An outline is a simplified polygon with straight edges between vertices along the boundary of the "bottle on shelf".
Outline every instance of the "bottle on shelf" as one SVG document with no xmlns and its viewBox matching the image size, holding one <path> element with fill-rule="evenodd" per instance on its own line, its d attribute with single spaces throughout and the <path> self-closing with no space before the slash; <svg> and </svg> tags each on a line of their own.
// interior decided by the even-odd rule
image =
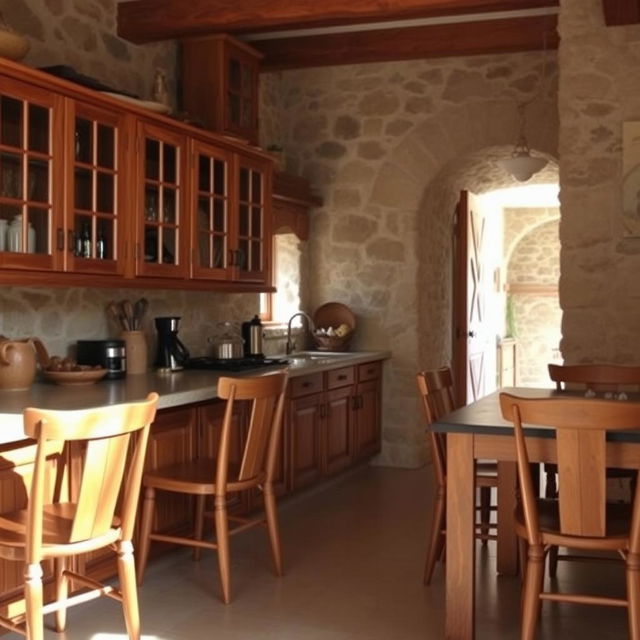
<svg viewBox="0 0 640 640">
<path fill-rule="evenodd" d="M 91 235 L 88 221 L 83 224 L 83 226 L 81 239 L 82 243 L 82 257 L 87 258 L 92 258 L 91 251 Z"/>
<path fill-rule="evenodd" d="M 24 252 L 23 243 L 23 231 L 22 214 L 17 214 L 11 221 L 8 226 L 6 233 L 6 249 L 11 252 Z M 27 243 L 26 252 L 31 253 L 35 253 L 36 237 L 33 225 L 29 221 L 27 231 Z"/>
<path fill-rule="evenodd" d="M 100 225 L 96 242 L 96 258 L 101 259 L 106 259 L 106 241 L 104 231 L 104 225 Z"/>
</svg>

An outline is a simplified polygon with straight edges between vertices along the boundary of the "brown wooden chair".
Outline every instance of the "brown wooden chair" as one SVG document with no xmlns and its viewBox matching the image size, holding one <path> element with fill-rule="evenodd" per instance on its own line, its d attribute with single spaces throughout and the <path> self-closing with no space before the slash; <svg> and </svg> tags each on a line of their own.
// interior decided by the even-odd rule
<svg viewBox="0 0 640 640">
<path fill-rule="evenodd" d="M 562 365 L 548 364 L 549 377 L 556 385 L 556 389 L 560 390 L 568 388 L 581 389 L 603 396 L 608 393 L 615 394 L 625 391 L 640 392 L 640 366 L 631 366 L 612 364 L 596 364 Z M 556 479 L 557 469 L 556 465 L 546 463 L 544 467 L 546 479 L 545 497 L 550 498 L 556 495 L 557 489 Z M 630 478 L 632 492 L 635 492 L 637 474 L 636 470 L 609 468 L 606 473 L 608 478 Z"/>
<path fill-rule="evenodd" d="M 221 435 L 216 459 L 206 458 L 148 472 L 142 477 L 145 490 L 141 529 L 138 577 L 142 583 L 151 539 L 200 548 L 217 548 L 222 598 L 226 604 L 231 600 L 229 536 L 257 525 L 267 525 L 276 575 L 283 574 L 274 489 L 274 477 L 281 433 L 287 372 L 278 373 L 256 377 L 237 378 L 223 377 L 218 380 L 218 396 L 227 400 Z M 194 532 L 192 537 L 167 535 L 152 531 L 156 490 L 180 493 L 197 496 Z M 237 401 L 251 401 L 252 405 L 244 450 L 239 466 L 229 464 L 229 456 L 232 437 L 234 406 Z M 263 491 L 265 512 L 252 518 L 229 515 L 227 509 L 228 494 L 257 489 Z M 205 496 L 214 496 L 215 541 L 204 540 L 202 533 Z M 229 521 L 237 524 L 230 529 Z"/>
<path fill-rule="evenodd" d="M 58 411 L 30 408 L 24 409 L 24 433 L 35 440 L 35 460 L 26 509 L 0 515 L 0 558 L 25 562 L 25 615 L 0 619 L 0 625 L 23 634 L 30 640 L 43 640 L 43 615 L 55 610 L 57 632 L 65 629 L 67 607 L 105 594 L 122 602 L 128 637 L 132 640 L 140 639 L 140 630 L 132 540 L 150 423 L 154 420 L 158 395 L 152 392 L 146 401 L 84 410 Z M 120 589 L 104 585 L 67 569 L 68 559 L 76 555 L 95 551 L 109 546 L 116 552 Z M 56 601 L 43 607 L 43 573 L 41 561 L 54 560 Z M 88 587 L 92 590 L 68 597 L 70 583 Z M 76 468 L 76 455 L 83 458 L 82 470 Z"/>
<path fill-rule="evenodd" d="M 640 640 L 640 498 L 637 494 L 634 503 L 606 503 L 606 435 L 609 430 L 637 430 L 640 425 L 640 404 L 579 398 L 525 399 L 502 393 L 500 399 L 503 417 L 514 424 L 522 507 L 516 512 L 516 532 L 528 547 L 524 585 L 521 639 L 529 640 L 533 638 L 542 600 L 627 607 L 631 640 Z M 565 546 L 581 550 L 617 551 L 625 561 L 627 592 L 627 599 L 571 593 L 543 592 L 544 564 L 548 550 Z M 530 472 L 528 451 L 522 423 L 553 428 L 560 478 L 558 499 L 537 499 Z"/>
<path fill-rule="evenodd" d="M 436 493 L 423 580 L 426 585 L 430 583 L 436 561 L 444 553 L 445 543 L 446 480 L 446 440 L 444 434 L 434 432 L 429 426 L 455 409 L 452 374 L 448 367 L 439 369 L 422 371 L 417 374 L 417 383 L 427 424 L 427 434 L 431 446 L 436 485 Z M 496 508 L 491 506 L 491 487 L 497 487 L 497 467 L 495 463 L 483 462 L 476 465 L 476 486 L 480 488 L 480 510 L 481 519 L 477 536 L 485 542 L 490 539 L 496 539 L 496 535 L 489 532 L 494 526 L 490 524 L 490 512 Z"/>
</svg>

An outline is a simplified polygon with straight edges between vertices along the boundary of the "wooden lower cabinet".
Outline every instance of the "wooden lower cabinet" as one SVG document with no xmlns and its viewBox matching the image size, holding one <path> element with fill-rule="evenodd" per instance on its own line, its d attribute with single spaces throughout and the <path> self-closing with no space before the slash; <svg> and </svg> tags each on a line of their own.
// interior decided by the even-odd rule
<svg viewBox="0 0 640 640">
<path fill-rule="evenodd" d="M 323 398 L 322 394 L 315 393 L 304 397 L 290 399 L 286 420 L 286 425 L 290 443 L 291 460 L 289 474 L 289 486 L 292 491 L 299 489 L 314 483 L 319 479 L 322 473 L 322 463 L 321 440 Z"/>
</svg>

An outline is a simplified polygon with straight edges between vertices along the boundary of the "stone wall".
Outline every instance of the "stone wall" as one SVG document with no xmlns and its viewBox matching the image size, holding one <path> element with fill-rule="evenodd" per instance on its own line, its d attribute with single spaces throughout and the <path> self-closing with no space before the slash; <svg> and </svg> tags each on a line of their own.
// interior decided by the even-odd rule
<svg viewBox="0 0 640 640">
<path fill-rule="evenodd" d="M 29 39 L 31 48 L 23 62 L 32 67 L 67 65 L 82 74 L 90 76 L 115 89 L 127 91 L 146 99 L 151 99 L 153 81 L 156 69 L 164 69 L 171 96 L 175 92 L 176 45 L 172 41 L 138 46 L 121 39 L 116 34 L 117 0 L 0 0 L 0 11 L 8 25 Z"/>
<path fill-rule="evenodd" d="M 640 85 L 636 77 L 640 52 L 640 26 L 605 27 L 601 0 L 561 0 L 559 28 L 561 39 L 559 54 L 562 77 L 559 95 L 561 164 L 560 171 L 562 222 L 560 227 L 561 253 L 560 302 L 563 310 L 562 351 L 566 363 L 605 361 L 640 364 L 640 343 L 638 336 L 640 317 L 640 239 L 622 237 L 622 122 L 640 120 Z"/>
<path fill-rule="evenodd" d="M 420 368 L 438 366 L 451 359 L 451 235 L 454 207 L 460 187 L 481 191 L 513 184 L 511 179 L 497 167 L 496 160 L 510 154 L 517 133 L 516 102 L 536 97 L 527 110 L 529 144 L 551 158 L 556 152 L 555 64 L 548 64 L 548 75 L 541 87 L 542 57 L 538 52 L 512 55 L 360 65 L 282 72 L 283 141 L 289 168 L 307 177 L 323 199 L 324 206 L 313 213 L 310 246 L 312 307 L 333 299 L 349 304 L 359 318 L 354 348 L 389 349 L 393 355 L 385 372 L 384 430 L 381 463 L 410 466 L 420 464 L 424 454 L 422 421 L 417 409 L 414 374 Z"/>
<path fill-rule="evenodd" d="M 154 355 L 155 330 L 152 321 L 153 316 L 177 315 L 182 317 L 180 336 L 193 354 L 202 355 L 208 350 L 207 337 L 215 334 L 217 322 L 227 320 L 239 322 L 250 319 L 258 310 L 258 296 L 254 294 L 233 295 L 167 290 L 129 290 L 66 288 L 54 289 L 2 287 L 0 291 L 0 335 L 15 337 L 33 335 L 41 337 L 51 352 L 60 355 L 70 353 L 77 339 L 116 337 L 120 331 L 106 320 L 105 306 L 109 300 L 135 299 L 144 295 L 150 300 L 149 316 L 145 328 L 150 348 L 150 360 Z M 65 64 L 112 86 L 149 98 L 155 68 L 165 68 L 173 94 L 176 49 L 174 42 L 135 46 L 116 37 L 116 0 L 0 0 L 0 10 L 9 25 L 29 38 L 32 47 L 24 63 L 34 66 Z"/>
<path fill-rule="evenodd" d="M 524 386 L 549 386 L 547 363 L 559 361 L 560 328 L 562 317 L 556 288 L 560 276 L 559 261 L 560 246 L 559 239 L 559 208 L 507 208 L 504 212 L 505 217 L 506 279 L 509 285 L 540 286 L 551 287 L 547 293 L 517 290 L 510 294 L 515 320 L 515 336 L 518 342 L 517 384 Z"/>
</svg>

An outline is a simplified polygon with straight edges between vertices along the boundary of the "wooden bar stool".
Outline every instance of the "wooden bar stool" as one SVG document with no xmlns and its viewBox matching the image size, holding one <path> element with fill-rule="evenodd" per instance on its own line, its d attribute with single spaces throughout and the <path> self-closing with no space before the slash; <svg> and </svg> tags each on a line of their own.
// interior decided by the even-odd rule
<svg viewBox="0 0 640 640">
<path fill-rule="evenodd" d="M 61 411 L 26 408 L 23 415 L 25 436 L 36 440 L 36 451 L 27 509 L 0 515 L 0 558 L 25 562 L 25 579 L 24 592 L 26 613 L 21 616 L 0 618 L 0 626 L 26 635 L 28 640 L 43 640 L 43 615 L 56 611 L 56 631 L 65 629 L 67 607 L 104 595 L 122 602 L 129 640 L 140 640 L 140 629 L 132 540 L 150 423 L 155 417 L 158 395 L 152 392 L 146 401 L 85 410 Z M 68 559 L 76 555 L 95 551 L 110 546 L 117 555 L 120 589 L 104 585 L 68 569 Z M 44 606 L 41 561 L 54 560 L 57 601 Z M 68 597 L 70 583 L 88 587 L 91 591 Z M 83 462 L 81 471 L 77 470 L 75 452 L 70 459 L 69 448 L 74 449 Z"/>
<path fill-rule="evenodd" d="M 446 443 L 445 434 L 436 433 L 430 428 L 432 424 L 455 409 L 452 375 L 450 369 L 446 367 L 442 369 L 422 371 L 417 374 L 417 383 L 427 423 L 427 432 L 431 446 L 436 484 L 436 495 L 424 575 L 424 583 L 429 584 L 438 558 L 443 554 L 445 546 L 446 480 Z M 476 465 L 475 485 L 480 488 L 480 506 L 476 509 L 480 511 L 481 518 L 476 536 L 485 541 L 498 539 L 490 530 L 496 527 L 490 523 L 490 512 L 496 508 L 491 505 L 491 489 L 498 486 L 497 465 L 493 462 L 483 462 Z"/>
<path fill-rule="evenodd" d="M 217 459 L 203 458 L 192 462 L 159 469 L 145 474 L 142 481 L 145 488 L 141 528 L 138 579 L 142 582 L 148 556 L 150 539 L 201 548 L 217 549 L 223 603 L 229 603 L 231 598 L 229 536 L 258 525 L 267 525 L 276 575 L 282 575 L 282 566 L 274 487 L 274 475 L 282 429 L 282 421 L 287 375 L 286 371 L 268 375 L 240 378 L 221 377 L 218 382 L 218 396 L 227 400 L 226 409 L 219 444 Z M 194 532 L 192 537 L 167 535 L 152 531 L 155 507 L 155 495 L 157 490 L 197 496 Z M 248 432 L 240 465 L 230 465 L 229 457 L 233 423 L 234 404 L 239 401 L 251 401 L 251 408 Z M 227 494 L 259 489 L 263 492 L 265 513 L 252 518 L 232 516 L 227 513 Z M 202 540 L 204 503 L 206 496 L 214 496 L 215 541 Z M 235 523 L 235 527 L 229 528 L 229 521 Z"/>
</svg>

